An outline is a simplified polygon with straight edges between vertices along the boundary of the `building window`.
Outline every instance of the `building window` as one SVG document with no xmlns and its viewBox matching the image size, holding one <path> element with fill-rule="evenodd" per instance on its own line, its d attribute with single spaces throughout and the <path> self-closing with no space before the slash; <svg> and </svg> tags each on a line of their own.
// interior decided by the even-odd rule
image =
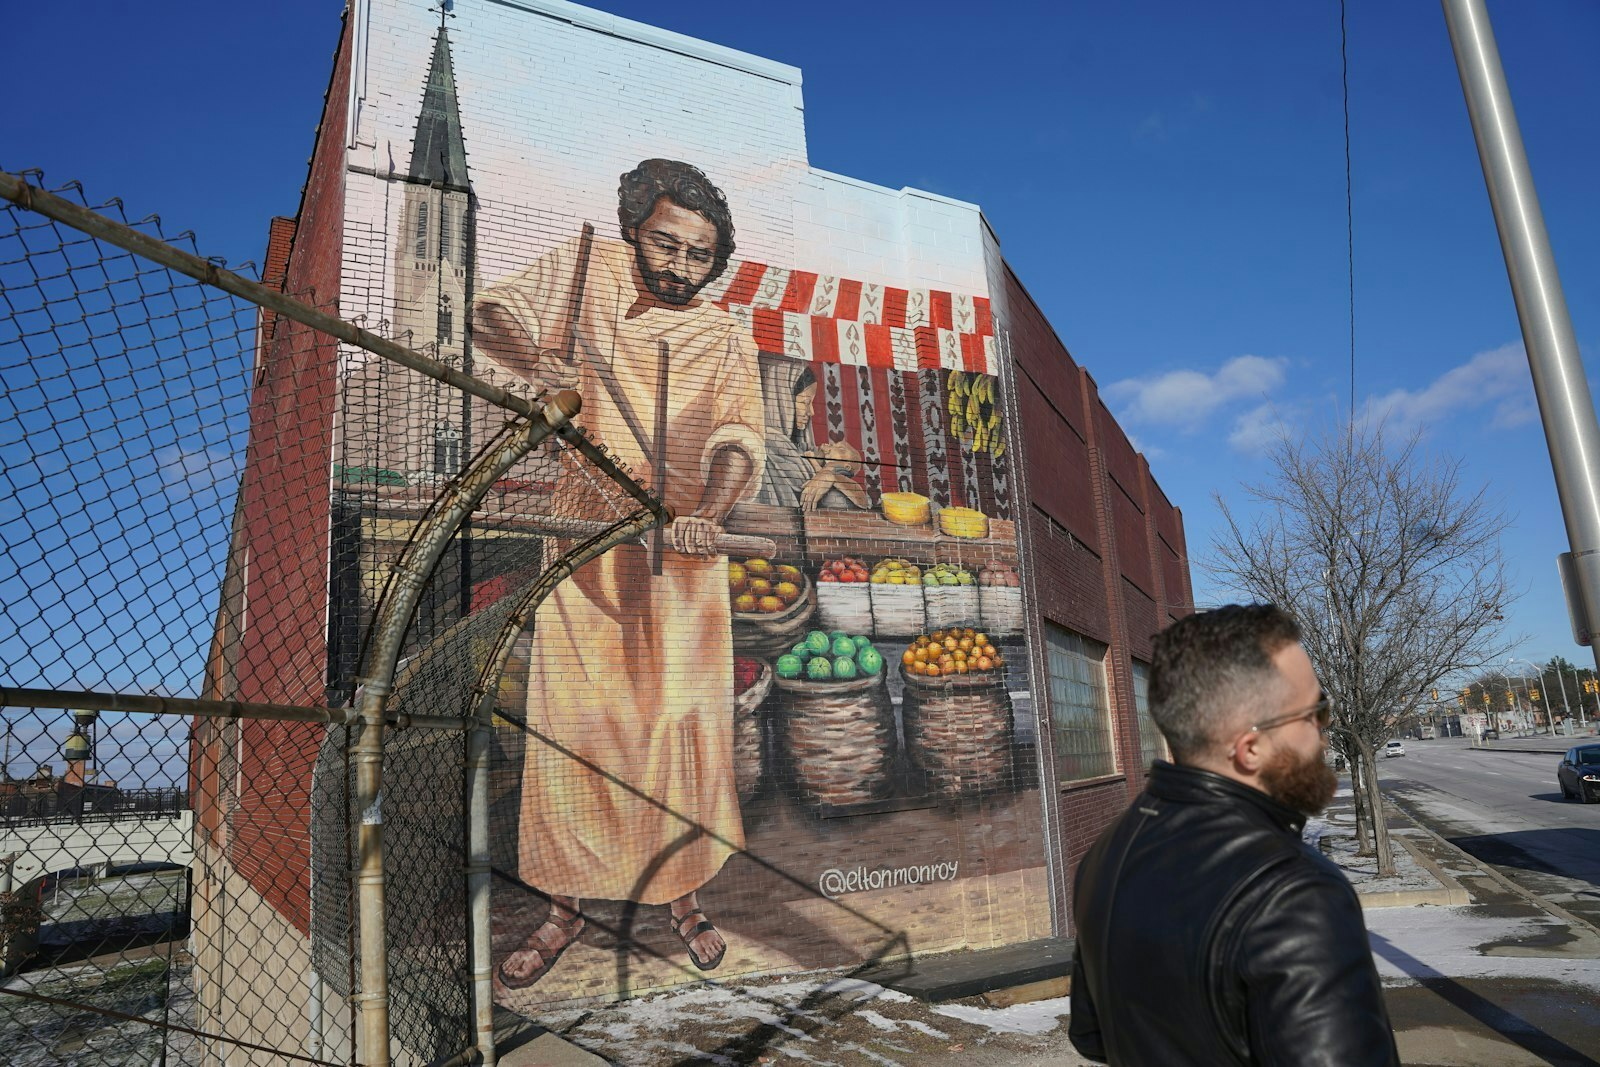
<svg viewBox="0 0 1600 1067">
<path fill-rule="evenodd" d="M 438 332 L 440 342 L 447 344 L 453 342 L 453 310 L 449 294 L 442 294 L 438 314 Z"/>
<path fill-rule="evenodd" d="M 1105 671 L 1106 646 L 1046 621 L 1045 630 L 1050 711 L 1059 781 L 1070 782 L 1112 774 L 1116 771 Z"/>
<path fill-rule="evenodd" d="M 419 259 L 426 258 L 427 252 L 428 202 L 418 202 L 417 209 L 415 231 L 415 241 L 414 256 Z"/>
<path fill-rule="evenodd" d="M 1134 659 L 1131 663 L 1133 690 L 1139 731 L 1141 763 L 1147 769 L 1155 759 L 1170 759 L 1169 752 L 1164 738 L 1149 712 L 1149 666 Z"/>
<path fill-rule="evenodd" d="M 448 262 L 451 258 L 453 213 L 447 204 L 442 206 L 440 214 L 439 247 L 439 259 Z"/>
</svg>

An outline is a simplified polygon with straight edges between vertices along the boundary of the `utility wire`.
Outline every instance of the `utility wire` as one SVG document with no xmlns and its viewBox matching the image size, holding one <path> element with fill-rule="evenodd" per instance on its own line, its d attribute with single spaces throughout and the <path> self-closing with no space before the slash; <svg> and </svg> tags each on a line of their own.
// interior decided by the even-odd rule
<svg viewBox="0 0 1600 1067">
<path fill-rule="evenodd" d="M 1348 451 L 1353 454 L 1355 409 L 1356 403 L 1356 341 L 1354 271 L 1353 207 L 1350 126 L 1348 44 L 1346 18 L 1346 0 L 1340 0 L 1340 23 L 1344 132 L 1344 149 L 1346 197 L 1348 308 L 1349 314 L 1349 368 Z"/>
</svg>

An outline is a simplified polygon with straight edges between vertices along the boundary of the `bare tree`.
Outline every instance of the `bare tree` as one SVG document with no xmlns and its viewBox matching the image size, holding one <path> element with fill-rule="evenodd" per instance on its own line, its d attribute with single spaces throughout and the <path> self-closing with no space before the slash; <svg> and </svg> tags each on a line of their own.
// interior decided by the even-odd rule
<svg viewBox="0 0 1600 1067">
<path fill-rule="evenodd" d="M 1305 645 L 1334 708 L 1330 744 L 1351 765 L 1360 830 L 1370 829 L 1381 875 L 1395 870 L 1379 792 L 1374 755 L 1383 742 L 1414 722 L 1433 688 L 1443 679 L 1494 661 L 1508 651 L 1500 632 L 1504 610 L 1513 598 L 1499 543 L 1508 520 L 1482 489 L 1463 488 L 1460 461 L 1424 454 L 1416 434 L 1393 447 L 1378 423 L 1296 438 L 1282 437 L 1269 452 L 1274 477 L 1243 489 L 1256 504 L 1253 518 L 1243 519 L 1218 496 L 1227 528 L 1215 537 L 1208 570 L 1251 598 L 1276 603 L 1294 615 L 1303 628 Z"/>
</svg>

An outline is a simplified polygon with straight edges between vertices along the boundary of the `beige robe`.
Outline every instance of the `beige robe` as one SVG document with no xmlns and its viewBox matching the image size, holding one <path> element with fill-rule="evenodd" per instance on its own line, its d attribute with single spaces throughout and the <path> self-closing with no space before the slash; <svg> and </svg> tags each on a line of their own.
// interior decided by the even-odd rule
<svg viewBox="0 0 1600 1067">
<path fill-rule="evenodd" d="M 551 894 L 660 904 L 702 887 L 745 842 L 732 762 L 733 659 L 726 557 L 694 558 L 664 548 L 661 575 L 652 575 L 647 549 L 629 545 L 613 549 L 559 585 L 538 612 L 531 651 L 527 725 L 570 751 L 578 760 L 531 736 L 527 739 L 521 802 L 519 874 L 523 881 Z M 613 367 L 617 382 L 653 450 L 660 341 L 669 344 L 665 500 L 679 516 L 692 513 L 701 500 L 714 450 L 731 444 L 750 455 L 753 474 L 745 495 L 755 494 L 764 465 L 762 402 L 756 351 L 749 333 L 728 313 L 701 299 L 683 308 L 664 307 L 649 300 L 626 243 L 594 240 L 578 331 Z M 569 366 L 519 365 L 481 353 L 479 373 L 527 393 L 529 383 L 577 387 L 585 404 L 579 420 L 648 484 L 654 469 L 608 390 L 581 353 Z M 508 312 L 539 348 L 564 349 L 577 251 L 576 240 L 551 251 L 522 272 L 486 290 L 476 301 Z"/>
</svg>

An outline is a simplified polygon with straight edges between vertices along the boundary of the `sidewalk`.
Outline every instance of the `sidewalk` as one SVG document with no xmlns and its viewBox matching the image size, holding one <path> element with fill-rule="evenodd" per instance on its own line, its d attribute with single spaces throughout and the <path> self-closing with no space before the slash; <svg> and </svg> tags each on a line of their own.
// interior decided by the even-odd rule
<svg viewBox="0 0 1600 1067">
<path fill-rule="evenodd" d="M 1363 900 L 1372 943 L 1403 1062 L 1414 1067 L 1536 1067 L 1540 1065 L 1596 1065 L 1600 1051 L 1600 931 L 1532 896 L 1393 809 L 1388 823 L 1401 849 L 1399 878 L 1383 880 L 1347 846 L 1350 829 L 1347 791 L 1310 834 L 1329 855 L 1343 861 Z M 501 1056 L 506 1067 L 613 1063 L 635 1067 L 693 1064 L 921 1065 L 928 1064 L 1082 1065 L 1066 1038 L 1067 997 L 1000 1006 L 995 996 L 931 1005 L 838 973 L 815 973 L 764 980 L 708 983 L 625 1002 L 554 1011 L 540 1020 L 554 1032 Z"/>
</svg>

